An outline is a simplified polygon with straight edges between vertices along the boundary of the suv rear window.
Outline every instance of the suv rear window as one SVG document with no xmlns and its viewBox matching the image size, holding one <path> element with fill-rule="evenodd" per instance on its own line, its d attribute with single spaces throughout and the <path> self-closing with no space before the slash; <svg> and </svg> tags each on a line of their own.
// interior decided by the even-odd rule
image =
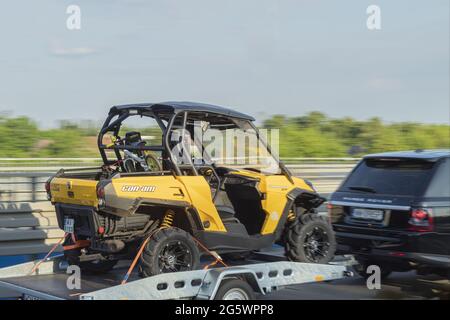
<svg viewBox="0 0 450 320">
<path fill-rule="evenodd" d="M 438 168 L 437 168 L 432 180 L 426 193 L 426 197 L 439 197 L 450 198 L 450 159 L 448 158 L 440 161 Z"/>
<path fill-rule="evenodd" d="M 367 159 L 362 162 L 348 178 L 341 187 L 339 191 L 356 192 L 362 192 L 378 194 L 403 195 L 417 196 L 422 194 L 430 179 L 433 172 L 434 163 L 427 161 L 411 159 L 395 159 L 390 158 L 386 159 Z"/>
</svg>

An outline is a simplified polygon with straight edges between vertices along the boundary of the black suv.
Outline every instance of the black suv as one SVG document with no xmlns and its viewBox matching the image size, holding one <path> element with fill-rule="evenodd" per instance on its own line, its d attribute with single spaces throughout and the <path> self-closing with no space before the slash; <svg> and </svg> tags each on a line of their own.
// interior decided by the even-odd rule
<svg viewBox="0 0 450 320">
<path fill-rule="evenodd" d="M 392 271 L 405 271 L 416 269 L 419 274 L 436 273 L 448 277 L 450 268 L 450 150 L 419 150 L 415 151 L 383 153 L 365 156 L 356 166 L 332 196 L 328 205 L 330 219 L 336 233 L 339 253 L 354 254 L 360 265 L 356 270 L 365 277 L 367 266 L 373 264 L 380 266 L 382 276 L 386 276 Z"/>
</svg>

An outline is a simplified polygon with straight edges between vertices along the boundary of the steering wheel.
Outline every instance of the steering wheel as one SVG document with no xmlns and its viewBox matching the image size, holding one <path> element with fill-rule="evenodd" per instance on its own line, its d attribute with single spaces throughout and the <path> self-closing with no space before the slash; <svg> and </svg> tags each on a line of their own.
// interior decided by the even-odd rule
<svg viewBox="0 0 450 320">
<path fill-rule="evenodd" d="M 218 193 L 221 183 L 221 182 L 220 178 L 212 165 L 202 165 L 200 166 L 196 166 L 197 172 L 204 177 L 212 189 L 214 189 L 213 196 L 212 195 L 213 201 L 214 201 Z"/>
</svg>

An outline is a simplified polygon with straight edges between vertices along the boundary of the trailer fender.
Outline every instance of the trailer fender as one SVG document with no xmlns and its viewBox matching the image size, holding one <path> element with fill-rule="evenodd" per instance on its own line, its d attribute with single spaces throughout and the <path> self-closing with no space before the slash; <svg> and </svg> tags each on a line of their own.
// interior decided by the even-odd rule
<svg viewBox="0 0 450 320">
<path fill-rule="evenodd" d="M 212 269 L 207 273 L 203 282 L 204 284 L 200 290 L 197 298 L 213 300 L 221 284 L 225 279 L 236 278 L 241 279 L 245 281 L 251 286 L 254 291 L 258 293 L 265 294 L 265 292 L 259 284 L 257 278 L 256 272 L 247 268 L 234 267 L 229 269 L 228 268 L 220 269 Z"/>
</svg>

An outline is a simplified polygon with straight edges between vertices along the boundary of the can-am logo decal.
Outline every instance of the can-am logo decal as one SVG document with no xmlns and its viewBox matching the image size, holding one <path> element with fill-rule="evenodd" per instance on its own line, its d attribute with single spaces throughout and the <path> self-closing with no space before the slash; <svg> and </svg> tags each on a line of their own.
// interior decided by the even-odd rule
<svg viewBox="0 0 450 320">
<path fill-rule="evenodd" d="M 123 191 L 121 192 L 153 192 L 157 189 L 156 188 L 155 186 L 146 186 L 128 185 L 124 185 L 121 190 Z"/>
</svg>

